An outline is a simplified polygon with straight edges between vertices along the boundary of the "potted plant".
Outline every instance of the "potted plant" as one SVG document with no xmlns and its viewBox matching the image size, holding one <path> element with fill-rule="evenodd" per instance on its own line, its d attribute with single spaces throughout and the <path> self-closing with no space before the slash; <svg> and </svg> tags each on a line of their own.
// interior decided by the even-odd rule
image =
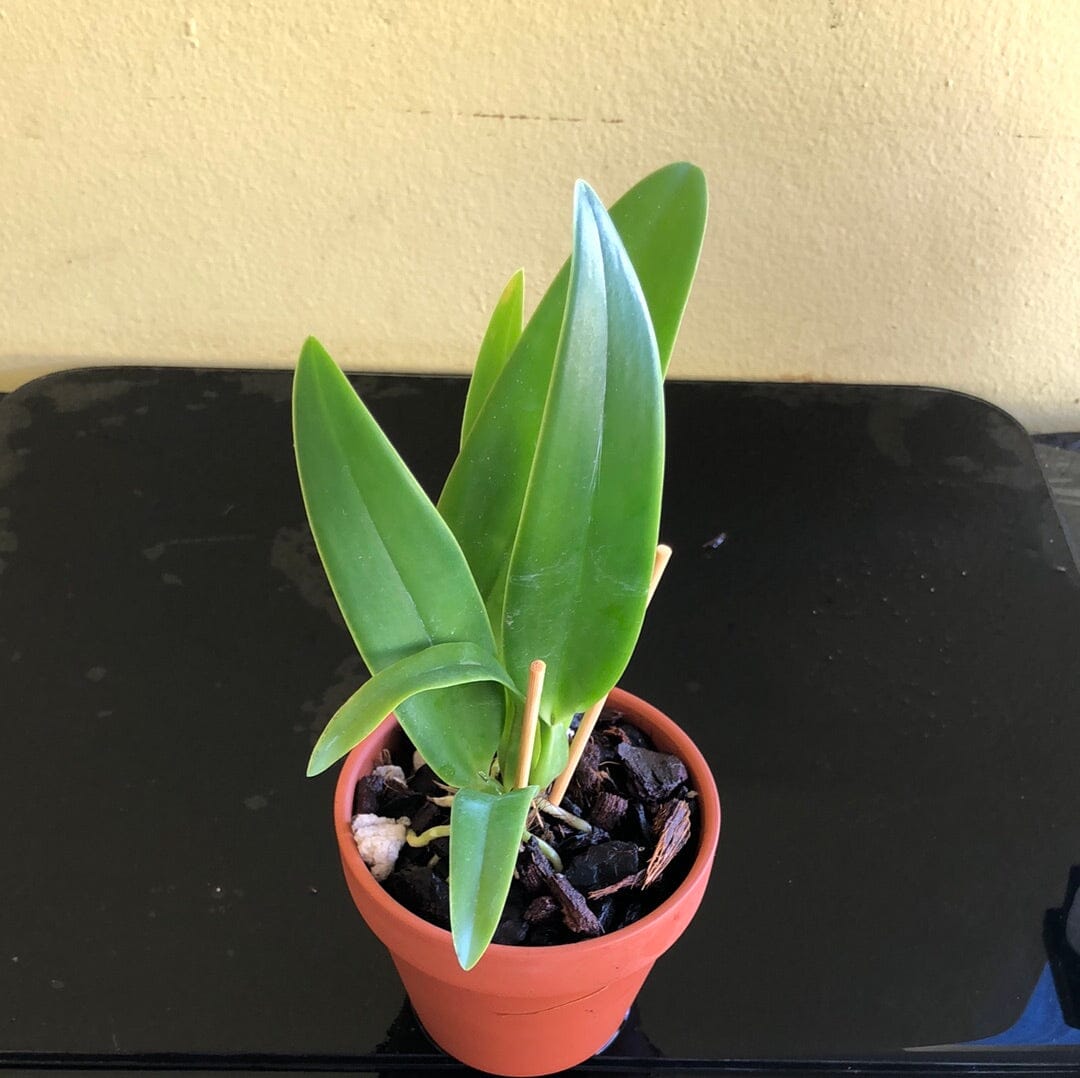
<svg viewBox="0 0 1080 1078">
<path fill-rule="evenodd" d="M 501 1074 L 540 1074 L 578 1063 L 611 1040 L 654 959 L 676 939 L 700 902 L 718 837 L 719 805 L 707 765 L 683 733 L 656 710 L 617 690 L 613 700 L 661 749 L 682 758 L 700 806 L 697 852 L 685 882 L 657 909 L 634 924 L 584 942 L 548 947 L 491 946 L 534 808 L 560 800 L 579 750 L 630 657 L 664 559 L 657 545 L 664 455 L 663 378 L 697 264 L 706 211 L 705 179 L 695 167 L 676 163 L 645 178 L 607 211 L 582 181 L 575 188 L 572 255 L 524 327 L 521 272 L 512 278 L 495 309 L 469 385 L 458 456 L 436 506 L 430 501 L 329 356 L 313 338 L 303 346 L 294 383 L 294 436 L 302 491 L 314 537 L 344 619 L 372 676 L 335 714 L 313 749 L 308 772 L 315 775 L 349 753 L 338 787 L 334 816 L 347 881 L 361 913 L 390 950 L 419 1018 L 434 1039 L 462 1062 Z M 415 916 L 388 897 L 362 862 L 351 826 L 354 790 L 400 733 L 397 723 L 447 790 L 449 847 L 449 933 Z M 572 744 L 570 726 L 584 712 Z"/>
</svg>

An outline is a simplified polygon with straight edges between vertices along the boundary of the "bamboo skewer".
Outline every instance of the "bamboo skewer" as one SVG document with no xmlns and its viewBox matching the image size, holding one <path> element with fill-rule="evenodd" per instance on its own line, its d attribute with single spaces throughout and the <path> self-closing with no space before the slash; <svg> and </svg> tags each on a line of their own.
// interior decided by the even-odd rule
<svg viewBox="0 0 1080 1078">
<path fill-rule="evenodd" d="M 570 746 L 567 765 L 554 783 L 548 798 L 549 803 L 556 808 L 560 805 L 576 769 L 584 752 L 585 747 L 607 700 L 606 696 L 593 704 L 583 715 Z M 671 556 L 673 550 L 664 543 L 657 547 L 646 603 L 650 603 Z"/>
<path fill-rule="evenodd" d="M 607 695 L 593 704 L 583 715 L 570 745 L 567 765 L 553 784 L 548 800 L 554 806 L 559 807 L 583 754 L 587 742 L 607 700 Z"/>
<path fill-rule="evenodd" d="M 527 787 L 532 761 L 540 703 L 546 669 L 545 661 L 537 659 L 530 664 L 529 676 L 522 722 L 520 749 L 514 786 L 515 790 Z"/>
<path fill-rule="evenodd" d="M 647 605 L 651 602 L 672 554 L 672 548 L 665 544 L 659 544 L 654 557 L 654 562 L 647 598 Z"/>
</svg>

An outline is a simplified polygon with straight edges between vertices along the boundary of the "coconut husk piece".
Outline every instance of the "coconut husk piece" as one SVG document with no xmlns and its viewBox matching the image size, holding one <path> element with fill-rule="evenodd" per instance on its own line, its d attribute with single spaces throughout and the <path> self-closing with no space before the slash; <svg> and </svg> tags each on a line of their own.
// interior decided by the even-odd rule
<svg viewBox="0 0 1080 1078">
<path fill-rule="evenodd" d="M 593 739 L 587 743 L 580 761 L 569 783 L 567 792 L 568 798 L 584 809 L 588 808 L 602 791 L 606 781 L 600 767 L 602 760 L 599 747 Z"/>
<path fill-rule="evenodd" d="M 587 894 L 590 900 L 598 900 L 627 889 L 636 889 L 641 888 L 645 880 L 645 871 L 643 870 L 624 878 L 608 886 L 591 891 Z"/>
<path fill-rule="evenodd" d="M 590 815 L 593 824 L 610 833 L 621 823 L 627 812 L 629 805 L 628 801 L 619 795 L 608 791 L 601 791 L 597 795 L 593 803 Z"/>
<path fill-rule="evenodd" d="M 690 837 L 691 831 L 691 818 L 690 807 L 687 801 L 679 799 L 662 804 L 654 817 L 652 827 L 657 843 L 646 867 L 643 887 L 647 887 L 656 882 L 677 854 L 684 848 Z"/>
</svg>

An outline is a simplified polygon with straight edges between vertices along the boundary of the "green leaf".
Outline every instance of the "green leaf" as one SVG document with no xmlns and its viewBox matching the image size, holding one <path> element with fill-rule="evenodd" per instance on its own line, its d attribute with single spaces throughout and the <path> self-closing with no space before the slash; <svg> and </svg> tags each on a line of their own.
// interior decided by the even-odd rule
<svg viewBox="0 0 1080 1078">
<path fill-rule="evenodd" d="M 357 745 L 406 700 L 418 694 L 448 687 L 482 681 L 496 682 L 517 694 L 517 689 L 504 669 L 488 652 L 470 643 L 448 643 L 435 645 L 386 667 L 367 681 L 334 714 L 313 749 L 307 771 L 309 777 L 320 773 Z M 426 743 L 416 745 L 426 760 L 451 756 L 453 750 L 443 742 L 456 736 L 456 730 L 448 724 L 443 728 L 430 732 Z"/>
<path fill-rule="evenodd" d="M 538 657 L 548 664 L 540 713 L 545 717 L 567 718 L 602 697 L 614 684 L 628 662 L 641 627 L 658 534 L 664 446 L 662 383 L 656 344 L 645 303 L 630 262 L 606 211 L 588 185 L 578 182 L 575 199 L 574 249 L 565 317 L 506 583 L 503 659 L 513 678 L 524 677 L 530 662 Z"/>
<path fill-rule="evenodd" d="M 525 490 L 531 472 L 564 311 L 569 275 L 568 264 L 560 271 L 534 313 L 473 426 L 443 490 L 438 507 L 462 546 L 495 625 L 502 618 L 501 599 L 510 551 L 518 530 Z M 702 172 L 693 165 L 678 163 L 659 170 L 636 184 L 609 211 L 638 275 L 654 325 L 662 372 L 666 370 L 700 254 L 708 197 Z"/>
<path fill-rule="evenodd" d="M 524 270 L 518 270 L 507 283 L 492 314 L 470 381 L 462 424 L 461 443 L 464 443 L 490 392 L 522 333 L 524 281 Z"/>
<path fill-rule="evenodd" d="M 453 535 L 336 365 L 313 337 L 302 349 L 294 382 L 293 415 L 296 454 L 302 492 L 315 541 L 344 619 L 372 675 L 435 644 L 469 642 L 494 656 L 494 642 L 485 609 L 462 552 Z M 457 786 L 480 785 L 496 749 L 504 715 L 505 699 L 502 689 L 489 681 L 426 692 L 399 707 L 398 719 L 423 753 L 430 744 L 442 745 L 442 754 L 426 757 L 444 782 Z"/>
<path fill-rule="evenodd" d="M 467 971 L 475 965 L 490 942 L 498 925 L 507 896 L 530 805 L 539 787 L 532 786 L 497 795 L 474 790 L 459 790 L 452 803 L 450 829 L 450 905 L 453 942 L 460 966 Z"/>
<path fill-rule="evenodd" d="M 610 216 L 630 258 L 647 302 L 657 341 L 662 374 L 666 374 L 698 264 L 707 217 L 708 197 L 704 173 L 689 163 L 677 163 L 658 170 L 634 186 L 610 208 Z"/>
</svg>

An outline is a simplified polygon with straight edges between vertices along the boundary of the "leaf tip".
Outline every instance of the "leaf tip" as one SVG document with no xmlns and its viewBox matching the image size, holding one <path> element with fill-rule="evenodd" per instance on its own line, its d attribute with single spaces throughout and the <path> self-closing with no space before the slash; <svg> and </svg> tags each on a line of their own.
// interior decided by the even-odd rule
<svg viewBox="0 0 1080 1078">
<path fill-rule="evenodd" d="M 596 208 L 601 205 L 600 199 L 590 184 L 582 179 L 578 179 L 575 184 L 574 197 L 574 208 L 579 212 L 587 208 L 596 217 Z"/>
<path fill-rule="evenodd" d="M 306 777 L 311 778 L 324 772 L 344 754 L 336 750 L 334 740 L 327 738 L 325 730 L 323 735 L 316 741 L 308 761 L 306 771 Z"/>
<path fill-rule="evenodd" d="M 466 972 L 470 970 L 476 965 L 483 953 L 484 948 L 480 949 L 478 953 L 472 953 L 477 949 L 470 947 L 471 937 L 469 937 L 464 940 L 459 942 L 456 937 L 454 941 L 455 953 L 461 968 Z"/>
<path fill-rule="evenodd" d="M 327 355 L 326 350 L 315 336 L 309 335 L 305 340 L 301 348 L 300 357 L 301 362 L 315 358 L 320 358 Z"/>
</svg>

